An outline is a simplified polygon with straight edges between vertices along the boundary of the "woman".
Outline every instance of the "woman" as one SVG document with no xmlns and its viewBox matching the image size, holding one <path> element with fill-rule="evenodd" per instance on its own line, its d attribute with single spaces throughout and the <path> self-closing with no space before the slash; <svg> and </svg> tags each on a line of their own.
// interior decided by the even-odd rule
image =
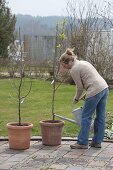
<svg viewBox="0 0 113 170">
<path fill-rule="evenodd" d="M 90 63 L 86 61 L 78 60 L 76 56 L 71 49 L 67 49 L 66 52 L 61 55 L 60 59 L 60 63 L 65 69 L 69 69 L 72 77 L 76 85 L 76 94 L 73 100 L 74 104 L 78 102 L 84 90 L 86 91 L 85 101 L 84 104 L 83 108 L 82 117 L 81 128 L 78 137 L 77 143 L 74 143 L 76 144 L 69 146 L 73 149 L 87 149 L 88 147 L 88 142 L 90 127 L 93 115 L 96 110 L 96 117 L 94 121 L 94 138 L 93 136 L 92 141 L 90 144 L 91 147 L 101 148 L 101 143 L 104 137 L 105 128 L 106 110 L 106 106 L 108 94 L 109 90 L 108 91 L 108 86 L 106 82 L 100 75 L 94 67 Z"/>
</svg>

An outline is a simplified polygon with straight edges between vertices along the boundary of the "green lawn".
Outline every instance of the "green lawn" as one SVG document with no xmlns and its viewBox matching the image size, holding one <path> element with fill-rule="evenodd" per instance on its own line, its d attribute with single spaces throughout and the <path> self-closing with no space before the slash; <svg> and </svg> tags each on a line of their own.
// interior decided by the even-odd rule
<svg viewBox="0 0 113 170">
<path fill-rule="evenodd" d="M 51 110 L 51 109 L 52 87 L 51 82 L 40 80 L 33 79 L 33 83 L 31 92 L 28 97 L 22 105 L 22 112 L 21 114 L 23 123 L 25 121 L 33 122 L 32 123 L 34 124 L 33 131 L 33 135 L 40 135 L 40 130 L 39 121 L 43 119 L 52 119 Z M 18 106 L 15 98 L 11 97 L 12 96 L 16 97 L 15 96 L 15 92 L 14 88 L 12 88 L 10 81 L 7 79 L 4 79 L 0 80 L 0 136 L 7 136 L 7 132 L 6 125 L 7 122 L 11 122 L 18 121 Z M 71 113 L 72 107 L 72 100 L 75 93 L 75 86 L 73 85 L 62 84 L 58 89 L 56 93 L 55 102 L 55 111 L 56 113 L 66 117 L 73 118 Z M 63 132 L 63 136 L 73 136 L 77 135 L 79 128 L 75 125 L 72 123 L 65 121 L 65 124 Z M 111 122 L 113 115 L 113 90 L 111 90 L 109 95 L 107 107 L 107 112 L 111 113 L 110 114 L 109 122 L 111 123 Z M 73 107 L 75 107 L 76 108 L 83 105 L 83 100 Z M 27 86 L 25 89 L 25 93 L 26 92 L 29 82 L 29 80 L 26 80 Z"/>
</svg>

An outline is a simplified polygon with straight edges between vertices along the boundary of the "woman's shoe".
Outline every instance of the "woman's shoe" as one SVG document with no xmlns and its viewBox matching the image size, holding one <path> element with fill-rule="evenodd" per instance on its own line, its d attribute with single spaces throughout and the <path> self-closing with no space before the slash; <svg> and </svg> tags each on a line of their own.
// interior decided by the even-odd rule
<svg viewBox="0 0 113 170">
<path fill-rule="evenodd" d="M 92 141 L 90 144 L 91 147 L 100 148 L 101 148 L 101 143 L 97 143 Z"/>
<path fill-rule="evenodd" d="M 88 149 L 88 145 L 81 145 L 77 143 L 76 143 L 72 145 L 70 145 L 71 149 Z"/>
</svg>

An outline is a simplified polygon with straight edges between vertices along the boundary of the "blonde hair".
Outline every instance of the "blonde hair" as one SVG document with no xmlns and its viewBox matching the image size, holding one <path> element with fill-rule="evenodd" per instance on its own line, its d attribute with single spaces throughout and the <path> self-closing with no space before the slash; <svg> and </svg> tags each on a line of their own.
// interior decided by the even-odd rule
<svg viewBox="0 0 113 170">
<path fill-rule="evenodd" d="M 64 63 L 67 64 L 71 61 L 75 61 L 73 60 L 77 58 L 73 51 L 74 51 L 74 49 L 68 48 L 66 50 L 61 56 L 59 60 L 59 61 Z"/>
</svg>

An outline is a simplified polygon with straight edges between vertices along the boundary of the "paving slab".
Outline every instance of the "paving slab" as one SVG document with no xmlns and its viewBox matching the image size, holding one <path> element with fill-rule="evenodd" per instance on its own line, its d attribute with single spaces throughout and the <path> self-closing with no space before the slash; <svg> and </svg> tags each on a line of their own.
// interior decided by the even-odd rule
<svg viewBox="0 0 113 170">
<path fill-rule="evenodd" d="M 65 141 L 62 141 L 61 145 L 55 146 L 48 146 L 42 145 L 42 141 L 37 139 L 34 141 L 31 140 L 31 144 L 29 149 L 25 150 L 17 150 L 9 149 L 8 141 L 0 141 L 0 170 L 113 170 L 113 143 L 112 141 L 108 142 L 103 142 L 102 144 L 102 148 L 98 149 L 90 147 L 87 149 L 72 149 L 70 148 L 70 144 L 74 144 L 76 142 L 74 141 L 70 141 L 65 139 Z"/>
</svg>

